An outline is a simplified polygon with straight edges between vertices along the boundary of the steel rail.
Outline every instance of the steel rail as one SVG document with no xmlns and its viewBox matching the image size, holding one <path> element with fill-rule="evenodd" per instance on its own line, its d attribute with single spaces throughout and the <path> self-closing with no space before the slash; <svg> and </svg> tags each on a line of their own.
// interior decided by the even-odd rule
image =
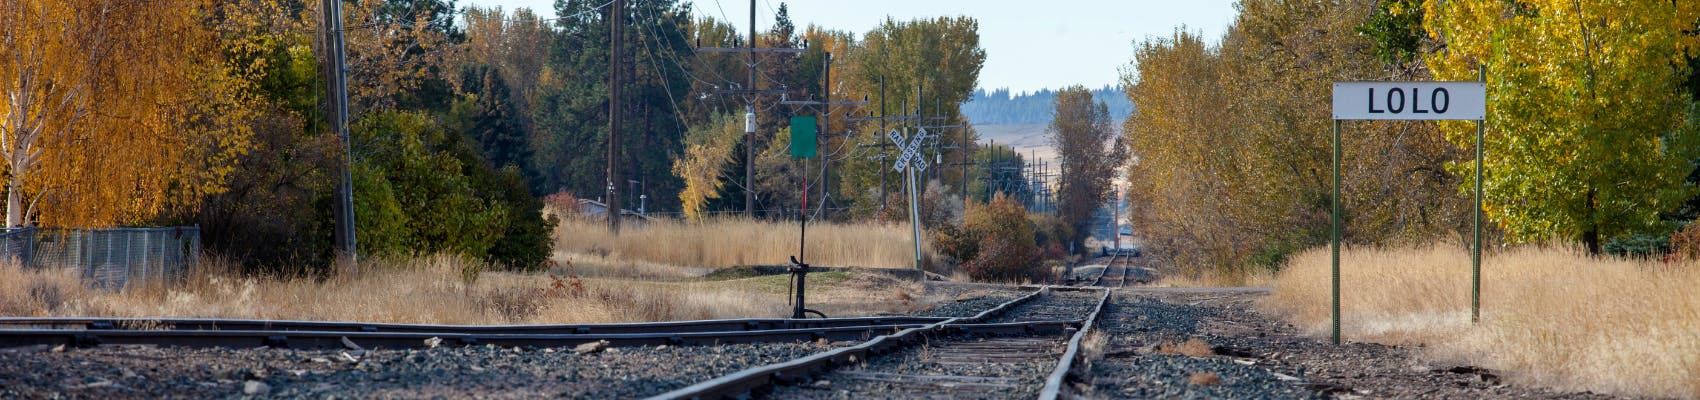
<svg viewBox="0 0 1700 400">
<path fill-rule="evenodd" d="M 545 325 L 444 325 L 322 321 L 230 319 L 202 319 L 90 318 L 86 317 L 0 318 L 0 329 L 24 329 L 119 330 L 147 327 L 140 330 L 209 330 L 352 332 L 397 332 L 487 334 L 594 334 L 718 332 L 898 325 L 924 325 L 944 321 L 946 317 L 878 316 L 866 317 L 819 319 L 788 319 L 770 318 L 676 321 L 641 323 Z"/>
<path fill-rule="evenodd" d="M 1082 326 L 1070 339 L 1066 349 L 1053 373 L 1048 377 L 1040 395 L 1040 400 L 1056 400 L 1061 393 L 1063 383 L 1075 364 L 1076 359 L 1082 356 L 1080 350 L 1082 341 L 1093 329 L 1102 310 L 1110 300 L 1112 294 L 1111 290 L 1106 289 L 1098 303 L 1088 316 Z"/>
<path fill-rule="evenodd" d="M 942 332 L 949 326 L 982 321 L 1040 296 L 1055 287 L 1046 287 L 1026 295 L 1001 304 L 971 317 L 957 318 L 920 327 L 906 329 L 890 335 L 883 335 L 853 346 L 842 347 L 789 361 L 748 369 L 650 397 L 649 399 L 712 399 L 742 397 L 754 389 L 777 383 L 783 383 L 802 379 L 834 366 L 853 364 L 916 343 L 925 334 Z M 1023 325 L 1019 323 L 998 325 Z"/>
<path fill-rule="evenodd" d="M 1121 275 L 1121 278 L 1117 286 L 1119 288 L 1125 288 L 1132 266 L 1132 259 L 1131 255 L 1123 257 L 1122 263 L 1123 263 Z"/>
<path fill-rule="evenodd" d="M 1110 261 L 1101 269 L 1100 274 L 1097 275 L 1089 286 L 1094 287 L 1102 287 L 1101 284 L 1102 279 L 1106 276 L 1110 268 L 1115 264 L 1115 260 L 1120 256 L 1120 251 L 1111 253 Z M 1125 273 L 1124 278 L 1125 280 Z"/>
<path fill-rule="evenodd" d="M 488 344 L 506 347 L 563 347 L 605 341 L 613 347 L 664 345 L 695 346 L 747 343 L 797 342 L 819 340 L 866 340 L 871 337 L 927 325 L 908 324 L 847 327 L 715 332 L 614 333 L 608 334 L 477 334 L 446 332 L 341 332 L 319 331 L 177 330 L 167 331 L 123 330 L 0 330 L 0 347 L 49 346 L 92 347 L 102 345 L 147 345 L 205 347 L 343 348 L 350 342 L 362 348 L 420 348 Z M 1080 325 L 1082 320 L 1009 324 L 955 324 L 946 326 L 950 331 L 978 334 L 1036 334 L 1046 332 L 1062 332 Z"/>
</svg>

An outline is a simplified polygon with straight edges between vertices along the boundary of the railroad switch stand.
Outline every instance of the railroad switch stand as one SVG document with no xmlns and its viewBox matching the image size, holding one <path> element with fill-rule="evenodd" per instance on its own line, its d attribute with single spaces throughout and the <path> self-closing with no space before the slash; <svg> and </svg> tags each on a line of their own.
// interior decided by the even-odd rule
<svg viewBox="0 0 1700 400">
<path fill-rule="evenodd" d="M 793 303 L 794 307 L 791 319 L 805 319 L 809 313 L 817 315 L 821 318 L 826 318 L 825 314 L 818 311 L 805 308 L 806 277 L 810 270 L 810 265 L 800 262 L 794 256 L 790 258 L 790 264 L 787 270 L 791 273 L 795 295 Z"/>
</svg>

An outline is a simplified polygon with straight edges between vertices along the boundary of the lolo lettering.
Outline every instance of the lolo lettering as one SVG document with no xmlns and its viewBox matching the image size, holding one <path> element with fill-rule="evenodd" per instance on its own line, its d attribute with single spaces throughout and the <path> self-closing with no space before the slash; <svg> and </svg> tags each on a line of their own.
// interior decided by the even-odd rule
<svg viewBox="0 0 1700 400">
<path fill-rule="evenodd" d="M 1378 114 L 1386 113 L 1397 114 L 1408 112 L 1415 114 L 1426 114 L 1430 113 L 1443 114 L 1450 110 L 1451 97 L 1449 91 L 1443 87 L 1435 87 L 1425 92 L 1415 87 L 1408 89 L 1396 87 L 1385 90 L 1383 96 L 1378 96 L 1374 87 L 1368 89 L 1368 112 Z"/>
</svg>

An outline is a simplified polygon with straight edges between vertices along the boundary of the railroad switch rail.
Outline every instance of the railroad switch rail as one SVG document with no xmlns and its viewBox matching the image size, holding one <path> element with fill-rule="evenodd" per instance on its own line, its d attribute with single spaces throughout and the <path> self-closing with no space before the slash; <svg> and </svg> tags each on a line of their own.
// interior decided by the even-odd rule
<svg viewBox="0 0 1700 400">
<path fill-rule="evenodd" d="M 1080 356 L 1079 343 L 1096 319 L 1110 297 L 1110 290 L 1051 286 L 1002 304 L 971 317 L 956 318 L 877 337 L 856 345 L 848 346 L 785 362 L 745 370 L 655 396 L 649 399 L 698 399 L 746 398 L 751 394 L 778 385 L 796 383 L 837 367 L 853 365 L 915 345 L 941 338 L 964 334 L 959 328 L 988 320 L 1052 291 L 1102 291 L 1095 306 L 1078 328 L 1071 328 L 1061 333 L 1069 334 L 1070 338 L 1055 372 L 1048 379 L 1058 379 L 1057 388 L 1074 364 L 1072 360 Z M 1020 332 L 993 333 L 982 336 L 1015 336 L 1038 337 L 1060 333 L 1034 329 L 1026 326 L 1044 325 L 1044 322 L 1014 322 L 997 324 L 1011 328 L 1022 327 Z M 892 380 L 915 379 L 911 377 L 868 375 L 865 379 L 883 379 Z M 1041 393 L 1050 393 L 1050 398 L 1055 398 L 1056 389 L 1047 384 Z M 1008 383 L 982 380 L 976 384 L 997 386 Z"/>
</svg>

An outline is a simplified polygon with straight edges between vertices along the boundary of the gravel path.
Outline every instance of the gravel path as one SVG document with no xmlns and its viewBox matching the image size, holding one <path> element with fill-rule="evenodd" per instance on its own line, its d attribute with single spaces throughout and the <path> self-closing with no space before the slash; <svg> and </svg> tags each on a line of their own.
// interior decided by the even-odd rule
<svg viewBox="0 0 1700 400">
<path fill-rule="evenodd" d="M 1539 389 L 1504 385 L 1493 372 L 1469 366 L 1434 364 L 1421 359 L 1409 348 L 1366 343 L 1349 343 L 1339 346 L 1301 335 L 1294 327 L 1255 313 L 1253 303 L 1265 295 L 1258 293 L 1211 293 L 1168 291 L 1160 292 L 1120 292 L 1098 326 L 1110 336 L 1098 359 L 1091 361 L 1091 380 L 1078 391 L 1093 398 L 1279 398 L 1358 397 L 1403 399 L 1502 398 L 1542 398 L 1593 399 L 1610 397 L 1589 393 L 1557 393 Z M 1184 344 L 1191 340 L 1198 341 L 1190 348 Z M 1203 378 L 1204 374 L 1215 374 L 1215 379 Z"/>
<path fill-rule="evenodd" d="M 106 347 L 58 352 L 41 349 L 0 352 L 0 398 L 236 398 L 251 394 L 272 398 L 378 397 L 401 398 L 524 398 L 557 397 L 592 399 L 613 399 L 649 396 L 747 368 L 806 356 L 832 347 L 823 343 L 800 344 L 730 345 L 706 347 L 664 347 L 612 348 L 598 353 L 576 354 L 570 349 L 519 349 L 484 346 L 422 350 L 372 350 L 350 363 L 340 351 L 271 349 L 202 349 L 147 347 Z"/>
</svg>

